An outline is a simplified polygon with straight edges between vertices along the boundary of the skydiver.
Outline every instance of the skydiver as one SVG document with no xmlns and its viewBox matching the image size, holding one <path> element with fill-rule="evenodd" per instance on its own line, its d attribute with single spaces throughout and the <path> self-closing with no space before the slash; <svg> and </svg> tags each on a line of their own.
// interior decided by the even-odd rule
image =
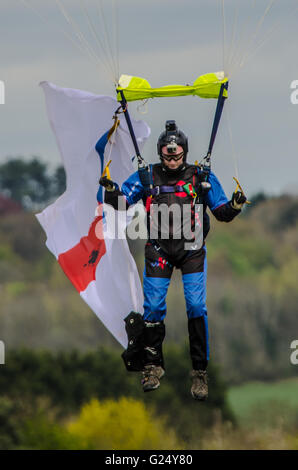
<svg viewBox="0 0 298 470">
<path fill-rule="evenodd" d="M 142 385 L 144 392 L 155 390 L 160 386 L 160 380 L 165 374 L 162 346 L 165 335 L 166 297 L 174 267 L 181 270 L 187 311 L 190 354 L 192 364 L 191 379 L 191 394 L 194 399 L 205 400 L 208 396 L 207 369 L 209 358 L 208 327 L 206 300 L 206 285 L 207 265 L 205 241 L 210 228 L 209 217 L 207 213 L 207 207 L 219 221 L 230 222 L 240 213 L 246 198 L 242 191 L 236 190 L 229 202 L 218 179 L 211 170 L 208 174 L 208 182 L 202 167 L 187 163 L 188 140 L 184 133 L 178 129 L 174 121 L 166 121 L 166 130 L 158 137 L 157 148 L 161 163 L 150 165 L 151 175 L 151 188 L 143 183 L 138 170 L 123 183 L 121 188 L 114 182 L 106 177 L 100 178 L 100 184 L 105 187 L 105 202 L 118 209 L 120 198 L 125 198 L 125 209 L 142 199 L 147 211 L 147 224 L 149 236 L 145 246 L 145 266 L 143 276 L 144 306 L 144 349 L 142 375 Z M 169 236 L 166 240 L 160 236 L 162 225 L 158 230 L 158 237 L 150 238 L 149 230 L 152 219 L 150 207 L 153 203 L 158 207 L 163 203 L 169 207 L 174 203 L 179 205 L 183 214 L 183 207 L 187 205 L 191 207 L 192 228 L 195 224 L 193 208 L 198 196 L 203 209 L 203 235 L 201 245 L 186 249 L 186 240 L 183 236 L 179 239 L 173 238 L 173 226 L 169 225 Z M 183 225 L 183 215 L 180 224 Z"/>
</svg>

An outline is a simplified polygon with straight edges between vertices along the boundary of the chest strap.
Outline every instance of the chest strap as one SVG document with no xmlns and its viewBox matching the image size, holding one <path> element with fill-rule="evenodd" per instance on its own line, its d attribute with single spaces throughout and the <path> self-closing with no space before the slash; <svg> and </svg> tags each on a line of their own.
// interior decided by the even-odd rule
<svg viewBox="0 0 298 470">
<path fill-rule="evenodd" d="M 190 183 L 186 183 L 188 184 L 171 186 L 167 185 L 156 186 L 150 190 L 149 194 L 152 196 L 156 196 L 163 193 L 174 193 L 185 192 L 193 197 L 197 197 L 193 187 Z"/>
<path fill-rule="evenodd" d="M 150 190 L 150 194 L 153 196 L 156 196 L 163 193 L 167 193 L 184 192 L 183 186 L 178 185 L 172 186 L 164 185 L 160 185 L 162 186 L 156 186 Z"/>
</svg>

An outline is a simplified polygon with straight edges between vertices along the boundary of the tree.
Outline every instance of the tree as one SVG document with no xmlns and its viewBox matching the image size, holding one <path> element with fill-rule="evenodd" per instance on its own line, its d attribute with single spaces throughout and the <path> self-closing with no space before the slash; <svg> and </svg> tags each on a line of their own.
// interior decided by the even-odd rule
<svg viewBox="0 0 298 470">
<path fill-rule="evenodd" d="M 61 165 L 55 169 L 54 174 L 49 173 L 47 164 L 40 161 L 37 157 L 33 157 L 29 162 L 21 158 L 10 159 L 6 162 L 0 165 L 0 190 L 3 194 L 20 203 L 26 210 L 38 210 L 42 208 L 48 203 L 61 194 L 65 189 L 65 173 L 64 169 Z"/>
</svg>

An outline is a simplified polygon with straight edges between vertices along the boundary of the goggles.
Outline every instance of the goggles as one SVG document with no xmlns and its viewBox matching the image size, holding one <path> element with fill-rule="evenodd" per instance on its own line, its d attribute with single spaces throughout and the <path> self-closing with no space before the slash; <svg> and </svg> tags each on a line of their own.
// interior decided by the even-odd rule
<svg viewBox="0 0 298 470">
<path fill-rule="evenodd" d="M 170 155 L 166 155 L 162 153 L 162 158 L 167 161 L 169 162 L 170 161 L 173 159 L 176 163 L 178 161 L 183 157 L 184 153 L 185 152 L 181 152 L 181 153 L 174 155 L 175 154 Z"/>
</svg>

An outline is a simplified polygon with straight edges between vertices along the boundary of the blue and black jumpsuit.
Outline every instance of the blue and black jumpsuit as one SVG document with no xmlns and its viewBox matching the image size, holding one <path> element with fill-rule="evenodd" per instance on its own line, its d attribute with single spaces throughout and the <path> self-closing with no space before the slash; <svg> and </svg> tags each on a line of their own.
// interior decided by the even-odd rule
<svg viewBox="0 0 298 470">
<path fill-rule="evenodd" d="M 206 211 L 208 207 L 217 220 L 228 222 L 241 212 L 234 209 L 225 194 L 219 181 L 212 171 L 210 172 L 208 180 L 212 188 L 200 199 L 203 206 L 203 245 L 191 250 L 185 250 L 185 238 L 176 239 L 171 236 L 171 225 L 168 239 L 160 238 L 148 239 L 145 248 L 145 264 L 143 276 L 144 303 L 145 339 L 145 365 L 151 364 L 164 366 L 162 350 L 162 344 L 165 336 L 166 298 L 171 277 L 174 267 L 181 270 L 187 311 L 190 352 L 193 369 L 198 370 L 206 370 L 209 358 L 208 327 L 206 301 L 206 287 L 207 265 L 205 240 L 210 228 L 209 217 Z M 198 166 L 186 163 L 178 173 L 170 174 L 161 163 L 150 165 L 153 187 L 150 196 L 141 182 L 138 171 L 132 174 L 122 185 L 121 190 L 116 184 L 116 190 L 112 192 L 105 191 L 105 202 L 118 209 L 119 196 L 125 197 L 126 208 L 140 200 L 144 202 L 147 212 L 147 223 L 148 229 L 150 224 L 150 204 L 164 204 L 168 206 L 179 204 L 182 210 L 185 204 L 194 205 L 194 197 L 184 190 L 185 184 L 190 183 L 196 192 L 202 177 L 202 172 Z"/>
</svg>

